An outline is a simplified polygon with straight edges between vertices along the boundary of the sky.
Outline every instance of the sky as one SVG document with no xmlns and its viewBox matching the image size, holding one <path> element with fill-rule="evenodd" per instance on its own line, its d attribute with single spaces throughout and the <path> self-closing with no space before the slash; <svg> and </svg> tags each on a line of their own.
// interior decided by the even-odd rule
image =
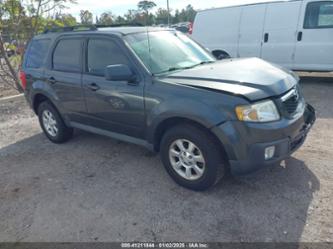
<svg viewBox="0 0 333 249">
<path fill-rule="evenodd" d="M 78 4 L 74 5 L 69 5 L 67 10 L 63 12 L 69 13 L 78 18 L 79 16 L 80 10 L 88 10 L 92 12 L 94 16 L 99 15 L 104 12 L 110 11 L 116 15 L 122 15 L 130 9 L 136 9 L 139 0 L 78 0 Z M 197 10 L 200 9 L 204 9 L 216 7 L 221 7 L 226 6 L 243 4 L 257 2 L 263 2 L 268 0 L 169 0 L 170 9 L 174 10 L 183 8 L 190 4 Z M 155 9 L 167 7 L 167 0 L 155 0 L 154 2 L 158 5 Z"/>
</svg>

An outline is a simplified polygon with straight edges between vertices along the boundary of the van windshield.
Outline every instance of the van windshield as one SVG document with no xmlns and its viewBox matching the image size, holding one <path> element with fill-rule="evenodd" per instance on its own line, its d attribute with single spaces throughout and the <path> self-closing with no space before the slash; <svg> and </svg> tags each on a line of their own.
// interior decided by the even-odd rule
<svg viewBox="0 0 333 249">
<path fill-rule="evenodd" d="M 202 64 L 214 62 L 215 58 L 211 54 L 201 47 L 187 36 L 178 32 L 168 31 L 159 31 L 155 32 L 138 33 L 127 35 L 125 39 L 137 55 L 153 75 L 179 70 L 189 69 Z"/>
</svg>

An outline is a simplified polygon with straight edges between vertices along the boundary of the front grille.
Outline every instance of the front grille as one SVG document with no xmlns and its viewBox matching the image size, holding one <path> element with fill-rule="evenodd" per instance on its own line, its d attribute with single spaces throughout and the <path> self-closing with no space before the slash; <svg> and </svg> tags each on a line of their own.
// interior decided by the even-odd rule
<svg viewBox="0 0 333 249">
<path fill-rule="evenodd" d="M 291 98 L 290 98 L 284 102 L 283 103 L 283 104 L 285 108 L 288 113 L 289 114 L 293 114 L 297 109 L 299 102 L 299 100 L 294 97 L 293 97 Z"/>
<path fill-rule="evenodd" d="M 298 108 L 302 101 L 302 97 L 298 89 L 296 88 L 293 89 L 288 92 L 288 93 L 281 97 L 282 105 L 287 114 L 291 116 L 295 114 L 297 112 Z"/>
</svg>

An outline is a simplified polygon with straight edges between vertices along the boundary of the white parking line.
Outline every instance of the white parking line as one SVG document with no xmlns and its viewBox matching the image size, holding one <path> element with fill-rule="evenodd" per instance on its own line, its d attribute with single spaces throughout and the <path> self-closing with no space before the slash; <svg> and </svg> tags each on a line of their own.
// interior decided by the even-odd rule
<svg viewBox="0 0 333 249">
<path fill-rule="evenodd" d="M 23 94 L 19 94 L 17 95 L 11 96 L 0 98 L 0 102 L 8 101 L 9 100 L 13 100 L 17 98 L 23 97 Z"/>
</svg>

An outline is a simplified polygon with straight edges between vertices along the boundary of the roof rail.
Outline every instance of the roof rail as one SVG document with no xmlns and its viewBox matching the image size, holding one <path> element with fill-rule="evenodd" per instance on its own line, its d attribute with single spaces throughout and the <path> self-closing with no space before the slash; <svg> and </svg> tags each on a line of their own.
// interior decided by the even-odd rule
<svg viewBox="0 0 333 249">
<path fill-rule="evenodd" d="M 102 25 L 93 25 L 95 24 L 87 25 L 79 25 L 73 26 L 57 27 L 53 27 L 49 29 L 45 29 L 43 33 L 45 34 L 48 33 L 67 32 L 73 32 L 78 31 L 76 32 L 83 31 L 95 31 L 99 28 L 116 27 L 121 27 L 126 26 L 124 27 L 135 26 L 143 26 L 142 24 L 138 23 L 125 23 L 123 24 Z"/>
<path fill-rule="evenodd" d="M 100 24 L 95 25 L 96 28 L 100 28 L 115 27 L 129 27 L 133 26 L 140 27 L 144 26 L 144 25 L 140 23 L 135 22 L 133 23 L 122 23 L 118 24 L 104 25 L 98 25 Z"/>
<path fill-rule="evenodd" d="M 94 25 L 75 25 L 77 26 L 73 26 L 57 27 L 53 27 L 49 29 L 45 29 L 43 33 L 45 34 L 48 33 L 65 32 L 82 31 L 92 30 L 96 30 L 98 28 Z"/>
</svg>

